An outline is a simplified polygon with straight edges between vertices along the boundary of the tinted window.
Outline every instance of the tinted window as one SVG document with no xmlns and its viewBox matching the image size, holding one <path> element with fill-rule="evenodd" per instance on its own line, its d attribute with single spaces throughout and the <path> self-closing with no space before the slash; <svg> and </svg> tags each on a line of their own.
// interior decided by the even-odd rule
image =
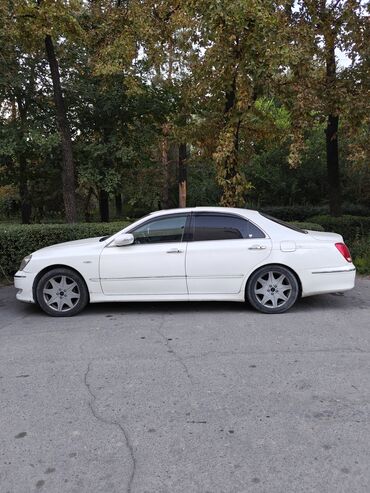
<svg viewBox="0 0 370 493">
<path fill-rule="evenodd" d="M 252 223 L 248 221 L 249 226 L 248 233 L 248 238 L 265 238 L 265 234 L 256 226 Z"/>
<path fill-rule="evenodd" d="M 281 220 L 266 214 L 260 212 L 261 215 L 266 218 L 281 225 L 294 231 L 302 233 L 307 234 L 307 231 L 300 228 L 289 223 L 287 223 Z"/>
<path fill-rule="evenodd" d="M 185 215 L 180 216 L 166 217 L 149 221 L 135 229 L 132 233 L 134 236 L 136 244 L 142 244 L 168 242 L 181 242 L 184 233 L 186 220 L 187 216 Z"/>
<path fill-rule="evenodd" d="M 204 215 L 195 216 L 195 219 L 193 241 L 222 240 L 228 239 L 259 238 L 265 237 L 265 235 L 255 226 L 247 220 L 233 216 L 221 215 Z"/>
</svg>

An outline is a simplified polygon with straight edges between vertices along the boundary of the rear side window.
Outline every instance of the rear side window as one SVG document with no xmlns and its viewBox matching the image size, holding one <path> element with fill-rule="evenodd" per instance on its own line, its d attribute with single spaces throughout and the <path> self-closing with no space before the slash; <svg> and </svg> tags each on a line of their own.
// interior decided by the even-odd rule
<svg viewBox="0 0 370 493">
<path fill-rule="evenodd" d="M 193 241 L 200 241 L 223 240 L 257 238 L 261 238 L 265 237 L 264 233 L 258 228 L 247 220 L 235 216 L 227 215 L 211 215 L 203 214 L 201 215 L 196 215 L 194 218 Z"/>
</svg>

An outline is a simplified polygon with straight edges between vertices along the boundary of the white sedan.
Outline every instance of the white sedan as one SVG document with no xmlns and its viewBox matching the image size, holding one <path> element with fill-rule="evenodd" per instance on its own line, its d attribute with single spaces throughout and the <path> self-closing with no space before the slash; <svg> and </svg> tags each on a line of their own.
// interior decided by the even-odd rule
<svg viewBox="0 0 370 493">
<path fill-rule="evenodd" d="M 109 237 L 85 239 L 46 247 L 24 258 L 19 271 L 14 275 L 18 301 L 36 303 L 48 314 L 54 316 L 71 316 L 77 314 L 89 303 L 112 301 L 246 301 L 263 313 L 282 313 L 289 309 L 298 298 L 322 293 L 341 292 L 352 289 L 355 281 L 355 269 L 349 251 L 340 235 L 333 233 L 305 231 L 253 210 L 213 207 L 198 207 L 154 212 Z"/>
</svg>

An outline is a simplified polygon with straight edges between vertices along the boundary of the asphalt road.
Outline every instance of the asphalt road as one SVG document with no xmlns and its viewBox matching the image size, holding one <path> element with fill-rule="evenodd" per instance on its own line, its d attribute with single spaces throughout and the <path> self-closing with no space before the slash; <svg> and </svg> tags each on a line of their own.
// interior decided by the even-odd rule
<svg viewBox="0 0 370 493">
<path fill-rule="evenodd" d="M 108 304 L 91 306 L 75 318 L 53 319 L 41 313 L 36 307 L 15 302 L 13 287 L 0 287 L 0 492 L 126 493 L 313 492 L 370 492 L 370 280 L 359 279 L 355 289 L 343 296 L 327 295 L 303 299 L 287 314 L 272 316 L 259 314 L 243 304 L 223 303 Z"/>
</svg>

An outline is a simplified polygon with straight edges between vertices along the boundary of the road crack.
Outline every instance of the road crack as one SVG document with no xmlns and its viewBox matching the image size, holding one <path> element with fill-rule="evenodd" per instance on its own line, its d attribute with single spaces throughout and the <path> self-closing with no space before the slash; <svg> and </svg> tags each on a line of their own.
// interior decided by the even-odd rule
<svg viewBox="0 0 370 493">
<path fill-rule="evenodd" d="M 178 353 L 171 344 L 168 338 L 162 331 L 165 322 L 164 317 L 159 326 L 159 327 L 154 329 L 157 333 L 163 340 L 165 345 L 176 360 L 182 367 L 187 377 L 191 383 L 193 385 L 194 385 L 194 381 L 192 376 L 184 360 Z"/>
<path fill-rule="evenodd" d="M 96 410 L 94 406 L 97 399 L 96 395 L 92 389 L 91 385 L 89 382 L 88 378 L 91 368 L 91 360 L 88 364 L 87 370 L 84 374 L 84 384 L 91 398 L 88 404 L 92 414 L 96 420 L 107 425 L 116 426 L 124 436 L 126 447 L 129 453 L 131 460 L 132 465 L 129 479 L 127 487 L 127 493 L 132 493 L 132 487 L 134 480 L 136 472 L 137 462 L 133 446 L 128 433 L 124 426 L 120 422 L 116 420 L 110 420 L 100 415 Z"/>
</svg>

